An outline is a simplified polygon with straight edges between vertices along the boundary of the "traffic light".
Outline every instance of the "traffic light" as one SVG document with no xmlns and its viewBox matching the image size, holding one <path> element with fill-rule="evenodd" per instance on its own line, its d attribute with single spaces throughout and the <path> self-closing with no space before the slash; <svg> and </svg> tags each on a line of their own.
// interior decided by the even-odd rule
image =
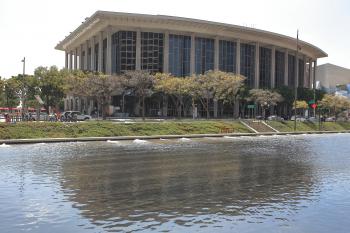
<svg viewBox="0 0 350 233">
<path fill-rule="evenodd" d="M 309 103 L 310 108 L 315 109 L 317 108 L 317 103 L 316 105 L 315 100 L 311 100 L 307 103 Z"/>
</svg>

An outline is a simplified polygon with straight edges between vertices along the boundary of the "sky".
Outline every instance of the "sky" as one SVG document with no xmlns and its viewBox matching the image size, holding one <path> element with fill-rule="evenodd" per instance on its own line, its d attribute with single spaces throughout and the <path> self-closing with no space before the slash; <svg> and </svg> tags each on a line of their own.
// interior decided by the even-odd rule
<svg viewBox="0 0 350 233">
<path fill-rule="evenodd" d="M 163 0 L 0 0 L 0 76 L 7 78 L 22 73 L 22 59 L 26 56 L 26 74 L 32 74 L 36 67 L 55 65 L 62 69 L 64 65 L 64 52 L 53 49 L 55 45 L 76 28 L 88 17 L 98 10 L 134 13 L 169 15 L 193 18 L 252 27 L 295 37 L 298 28 L 300 38 L 324 50 L 330 57 L 318 59 L 318 64 L 330 63 L 350 68 L 350 61 L 349 57 L 350 51 L 350 32 L 349 28 L 350 18 L 350 1 L 346 0 L 241 0 L 175 0 L 171 1 Z"/>
</svg>

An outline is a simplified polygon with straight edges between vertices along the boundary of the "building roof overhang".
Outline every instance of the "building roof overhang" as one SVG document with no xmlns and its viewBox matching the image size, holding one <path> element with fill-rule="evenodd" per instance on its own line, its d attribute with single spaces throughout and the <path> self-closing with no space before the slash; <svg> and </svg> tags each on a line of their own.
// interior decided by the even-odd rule
<svg viewBox="0 0 350 233">
<path fill-rule="evenodd" d="M 296 50 L 296 38 L 294 38 L 280 34 L 259 29 L 235 25 L 188 18 L 160 15 L 151 15 L 115 12 L 103 11 L 97 11 L 90 17 L 85 20 L 82 24 L 56 45 L 55 49 L 66 51 L 69 51 L 76 47 L 84 41 L 99 33 L 109 26 L 116 28 L 126 28 L 130 27 L 142 30 L 145 28 L 167 31 L 175 31 L 187 33 L 194 33 L 212 36 L 216 36 L 240 39 L 244 41 L 258 42 L 264 44 L 271 45 L 292 50 Z M 299 40 L 299 45 L 302 51 L 300 52 L 314 59 L 325 57 L 329 55 L 319 48 L 305 41 Z"/>
</svg>

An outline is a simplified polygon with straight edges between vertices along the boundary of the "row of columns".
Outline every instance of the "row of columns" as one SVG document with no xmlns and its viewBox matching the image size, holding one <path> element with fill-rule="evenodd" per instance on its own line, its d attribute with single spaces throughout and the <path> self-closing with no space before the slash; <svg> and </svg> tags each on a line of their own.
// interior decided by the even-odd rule
<svg viewBox="0 0 350 233">
<path fill-rule="evenodd" d="M 68 69 L 74 69 L 89 70 L 102 72 L 103 71 L 108 74 L 112 74 L 112 59 L 111 55 L 112 41 L 112 31 L 111 27 L 107 27 L 106 31 L 102 31 L 97 35 L 88 40 L 73 51 L 67 52 L 66 50 L 65 59 L 65 67 Z M 260 43 L 255 43 L 255 77 L 254 87 L 259 89 L 260 75 Z M 163 69 L 164 72 L 169 72 L 169 33 L 167 30 L 164 34 L 164 46 Z M 136 30 L 136 70 L 141 70 L 141 30 Z M 190 73 L 195 75 L 195 34 L 192 32 L 191 39 L 190 62 Z M 271 52 L 271 81 L 270 85 L 273 89 L 275 86 L 275 66 L 276 62 L 275 55 L 276 48 L 272 45 Z M 215 36 L 214 43 L 214 70 L 219 70 L 219 38 Z M 241 42 L 238 38 L 236 42 L 236 57 L 235 61 L 236 73 L 240 75 L 240 62 Z M 288 51 L 287 49 L 283 52 L 285 53 L 284 81 L 284 85 L 288 85 Z M 103 70 L 103 41 L 105 37 L 107 41 L 105 68 Z M 304 71 L 304 81 L 303 86 L 307 87 L 311 87 L 311 79 L 309 75 L 308 82 L 306 82 L 307 78 L 306 71 L 306 65 Z M 95 58 L 95 44 L 98 44 L 98 67 L 94 67 L 96 63 Z M 88 61 L 88 49 L 91 48 L 90 61 Z M 312 65 L 308 69 L 310 74 Z M 309 65 L 313 62 L 310 58 Z M 296 59 L 296 65 L 298 65 L 298 59 Z M 78 64 L 78 55 L 79 57 L 79 67 Z M 303 60 L 306 61 L 305 55 Z M 74 67 L 73 64 L 73 57 L 74 59 Z M 83 50 L 85 54 L 83 55 Z"/>
</svg>

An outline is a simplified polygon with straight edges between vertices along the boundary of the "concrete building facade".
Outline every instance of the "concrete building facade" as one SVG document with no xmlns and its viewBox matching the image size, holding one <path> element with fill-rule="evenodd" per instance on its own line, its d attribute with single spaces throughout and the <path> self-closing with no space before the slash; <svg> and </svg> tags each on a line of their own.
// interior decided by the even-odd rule
<svg viewBox="0 0 350 233">
<path fill-rule="evenodd" d="M 336 90 L 337 86 L 345 85 L 350 84 L 350 69 L 327 63 L 322 65 L 317 66 L 316 76 L 316 80 L 318 85 L 316 87 L 320 89 L 324 90 L 329 93 L 334 93 Z"/>
<path fill-rule="evenodd" d="M 246 77 L 246 85 L 251 88 L 273 88 L 283 86 L 299 86 L 311 88 L 315 79 L 315 67 L 317 67 L 317 59 L 328 56 L 325 52 L 315 46 L 300 40 L 298 56 L 296 58 L 296 39 L 275 33 L 252 28 L 193 19 L 159 15 L 150 15 L 97 11 L 55 47 L 65 52 L 65 67 L 72 70 L 77 69 L 102 72 L 108 74 L 120 74 L 127 70 L 147 70 L 153 73 L 158 72 L 170 73 L 176 76 L 184 77 L 194 74 L 201 74 L 209 70 L 218 70 L 240 74 Z M 66 101 L 68 109 L 79 105 L 72 95 Z"/>
</svg>

